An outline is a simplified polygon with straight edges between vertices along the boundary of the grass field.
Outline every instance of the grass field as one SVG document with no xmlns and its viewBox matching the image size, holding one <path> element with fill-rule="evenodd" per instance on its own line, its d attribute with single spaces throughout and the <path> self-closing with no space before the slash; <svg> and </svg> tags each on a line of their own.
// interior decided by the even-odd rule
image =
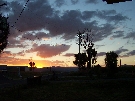
<svg viewBox="0 0 135 101">
<path fill-rule="evenodd" d="M 108 80 L 110 81 L 102 80 L 92 80 L 89 82 L 78 82 L 74 81 L 68 82 L 51 82 L 43 81 L 41 85 L 37 86 L 31 86 L 23 85 L 10 88 L 1 89 L 0 92 L 0 100 L 3 101 L 135 101 L 135 81 L 127 80 Z"/>
</svg>

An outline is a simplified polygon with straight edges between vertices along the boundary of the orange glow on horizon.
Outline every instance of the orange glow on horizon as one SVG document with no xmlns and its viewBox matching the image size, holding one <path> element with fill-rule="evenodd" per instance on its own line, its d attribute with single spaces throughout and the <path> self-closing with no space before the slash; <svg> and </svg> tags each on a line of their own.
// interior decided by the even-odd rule
<svg viewBox="0 0 135 101">
<path fill-rule="evenodd" d="M 40 68 L 47 67 L 42 64 L 37 64 L 35 66 L 38 68 Z"/>
</svg>

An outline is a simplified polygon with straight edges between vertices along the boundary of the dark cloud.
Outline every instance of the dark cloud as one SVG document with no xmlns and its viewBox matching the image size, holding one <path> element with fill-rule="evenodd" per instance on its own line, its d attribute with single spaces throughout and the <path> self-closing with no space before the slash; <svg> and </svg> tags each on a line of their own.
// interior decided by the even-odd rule
<svg viewBox="0 0 135 101">
<path fill-rule="evenodd" d="M 10 7 L 8 2 L 1 0 L 0 3 L 1 7 L 0 5 L 0 13 L 3 13 L 4 11 L 5 15 L 8 13 L 10 13 Z"/>
<path fill-rule="evenodd" d="M 95 4 L 99 2 L 96 0 L 86 0 L 85 3 L 94 3 Z"/>
<path fill-rule="evenodd" d="M 127 55 L 131 56 L 135 55 L 135 50 L 133 50 L 129 52 L 128 51 Z"/>
<path fill-rule="evenodd" d="M 56 34 L 61 34 L 69 32 L 72 32 L 74 29 L 69 26 L 72 26 L 73 28 L 74 23 L 73 25 L 72 21 L 75 21 L 76 24 L 76 21 L 79 21 L 80 24 L 80 20 L 76 18 L 78 17 L 80 12 L 75 10 L 70 10 L 72 11 L 65 11 L 62 17 L 61 18 L 57 16 L 54 18 L 50 19 L 49 23 L 50 21 L 49 26 L 47 26 L 48 31 L 49 30 L 51 34 L 56 35 L 54 34 L 58 35 Z"/>
<path fill-rule="evenodd" d="M 119 38 L 124 36 L 124 31 L 118 31 L 114 32 L 115 34 L 111 36 L 114 38 Z"/>
<path fill-rule="evenodd" d="M 26 44 L 23 44 L 24 41 L 22 39 L 21 41 L 19 37 L 15 37 L 9 36 L 8 41 L 7 49 L 8 48 L 17 48 L 17 47 L 21 48 L 25 48 L 29 45 Z"/>
<path fill-rule="evenodd" d="M 121 53 L 129 51 L 128 49 L 123 49 L 119 48 L 121 49 L 115 51 L 119 56 Z"/>
<path fill-rule="evenodd" d="M 94 37 L 94 43 L 96 41 L 100 41 L 109 36 L 110 36 L 115 28 L 116 27 L 111 24 L 107 23 L 105 25 L 104 23 L 102 27 L 99 27 L 93 31 Z"/>
<path fill-rule="evenodd" d="M 3 0 L 1 0 L 0 3 L 1 6 L 2 4 L 7 3 Z"/>
<path fill-rule="evenodd" d="M 135 39 L 135 32 L 134 31 L 129 33 L 124 37 L 123 38 L 125 39 L 130 38 Z"/>
<path fill-rule="evenodd" d="M 17 25 L 17 29 L 18 29 L 24 32 L 24 31 L 39 30 L 45 28 L 45 24 L 46 25 L 49 23 L 47 22 L 48 18 L 47 20 L 48 17 L 53 15 L 53 8 L 50 8 L 52 7 L 48 4 L 49 3 L 44 1 L 44 0 L 37 0 L 34 2 L 29 2 L 27 6 L 20 17 L 19 16 L 19 15 L 21 12 L 23 8 L 23 5 L 18 5 L 18 2 L 13 2 L 12 1 L 11 6 L 13 10 L 13 14 L 10 15 L 9 18 L 11 22 L 10 23 L 15 25 L 16 27 Z"/>
<path fill-rule="evenodd" d="M 37 38 L 41 39 L 45 39 L 46 37 L 46 39 L 52 37 L 50 35 L 44 32 L 38 32 L 34 34 Z"/>
<path fill-rule="evenodd" d="M 89 20 L 96 15 L 96 11 L 86 11 L 82 12 L 82 17 L 81 18 L 86 21 Z"/>
<path fill-rule="evenodd" d="M 55 3 L 57 7 L 61 7 L 62 5 L 66 4 L 65 0 L 55 0 Z"/>
<path fill-rule="evenodd" d="M 71 3 L 75 5 L 76 4 L 80 1 L 78 0 L 71 0 Z"/>
<path fill-rule="evenodd" d="M 74 56 L 74 53 L 67 53 L 64 55 L 62 55 L 67 57 Z"/>
<path fill-rule="evenodd" d="M 44 58 L 52 57 L 58 55 L 59 55 L 64 52 L 68 50 L 70 47 L 69 45 L 64 45 L 66 44 L 59 45 L 51 46 L 48 44 L 43 44 L 38 46 L 37 44 L 34 44 L 32 49 L 25 51 L 28 52 L 37 52 L 37 56 L 41 56 L 39 57 Z"/>
<path fill-rule="evenodd" d="M 112 15 L 117 14 L 116 10 L 102 10 L 102 13 L 105 15 Z"/>
<path fill-rule="evenodd" d="M 117 23 L 121 21 L 124 21 L 130 18 L 126 17 L 128 16 L 124 16 L 121 14 L 117 14 L 113 16 L 108 16 L 107 19 L 109 21 L 115 21 L 113 22 Z"/>
<path fill-rule="evenodd" d="M 98 27 L 94 25 L 97 25 L 97 22 L 95 21 L 90 22 L 86 22 L 84 23 L 79 20 L 78 19 L 79 22 L 76 21 L 75 25 L 72 24 L 70 27 L 68 24 L 69 28 L 71 28 L 71 30 L 69 30 L 66 34 L 65 32 L 63 37 L 65 40 L 69 40 L 75 38 L 76 34 L 77 36 L 78 30 L 83 31 L 85 27 L 86 28 L 97 29 Z"/>
<path fill-rule="evenodd" d="M 71 10 L 67 10 L 63 12 L 59 11 L 54 8 L 49 4 L 48 0 L 30 0 L 20 17 L 20 14 L 24 7 L 24 5 L 27 0 L 23 0 L 20 4 L 20 1 L 14 0 L 14 1 L 10 3 L 9 2 L 7 6 L 1 8 L 1 12 L 9 13 L 9 18 L 8 20 L 10 24 L 10 26 L 14 25 L 14 27 L 11 27 L 11 34 L 9 37 L 9 44 L 8 48 L 14 48 L 19 47 L 21 48 L 26 47 L 29 45 L 22 43 L 25 42 L 27 43 L 28 40 L 35 40 L 39 39 L 39 40 L 57 36 L 59 35 L 63 35 L 63 39 L 67 40 L 74 39 L 76 35 L 78 30 L 82 30 L 85 28 L 89 28 L 93 30 L 94 37 L 94 41 L 100 41 L 109 36 L 112 35 L 113 30 L 117 27 L 114 26 L 120 22 L 129 19 L 128 17 L 116 12 L 116 10 L 88 11 Z M 38 44 L 33 44 L 33 48 L 26 51 L 26 53 L 29 52 L 37 52 L 37 55 L 43 58 L 51 57 L 57 55 L 58 55 L 68 50 L 71 47 L 68 45 L 61 45 L 51 46 L 48 44 L 36 45 Z M 55 4 L 57 7 L 61 7 L 61 6 L 66 4 L 65 1 L 67 0 L 55 0 Z M 114 35 L 111 37 L 116 38 L 123 37 L 123 31 L 116 31 Z M 108 22 L 100 26 L 99 25 L 98 21 L 91 19 L 95 17 L 97 17 L 101 19 L 102 20 L 106 20 L 104 21 Z M 124 37 L 124 39 L 131 38 L 135 39 L 135 37 L 134 32 L 131 32 Z M 128 49 L 123 49 L 123 47 L 116 51 L 117 54 L 121 54 L 128 51 Z M 98 3 L 97 0 L 85 0 L 86 3 L 94 3 L 94 4 Z M 16 55 L 23 56 L 25 55 L 23 50 L 20 52 L 16 53 Z M 129 56 L 133 54 L 134 56 L 134 51 L 132 51 L 127 53 L 127 55 L 122 55 L 125 56 Z M 75 4 L 79 2 L 79 0 L 71 0 L 71 4 Z M 43 29 L 46 30 L 50 33 L 47 34 L 43 32 L 36 32 L 41 30 Z M 101 52 L 97 54 L 97 56 L 101 56 L 105 55 L 105 52 Z M 73 56 L 73 53 L 68 53 L 63 56 Z M 13 63 L 13 58 L 8 57 L 10 62 L 8 63 Z M 8 52 L 4 55 L 11 56 L 9 51 Z M 110 23 L 110 22 L 114 22 L 115 24 Z M 4 1 L 0 0 L 0 3 Z M 15 63 L 18 60 L 14 60 Z"/>
<path fill-rule="evenodd" d="M 19 4 L 19 2 L 15 1 L 11 2 L 10 6 L 12 11 L 13 12 L 9 14 L 9 19 L 10 25 L 15 25 L 15 27 L 13 28 L 11 28 L 11 35 L 9 39 L 10 46 L 8 47 L 27 47 L 27 45 L 25 44 L 23 45 L 21 41 L 17 40 L 16 37 L 18 37 L 20 35 L 21 38 L 19 39 L 25 41 L 29 40 L 31 41 L 39 39 L 39 40 L 44 39 L 51 37 L 54 37 L 59 35 L 63 35 L 63 37 L 62 38 L 66 40 L 74 39 L 76 35 L 78 30 L 82 30 L 85 28 L 89 28 L 93 30 L 94 36 L 94 41 L 100 41 L 112 34 L 112 32 L 115 28 L 115 25 L 108 23 L 103 24 L 102 26 L 98 26 L 98 22 L 95 20 L 91 20 L 91 18 L 96 17 L 98 17 L 107 21 L 113 21 L 115 22 L 117 20 L 121 21 L 126 19 L 126 17 L 121 14 L 116 14 L 118 13 L 114 10 L 91 11 L 82 11 L 82 12 L 78 10 L 68 10 L 62 13 L 60 11 L 56 11 L 48 2 L 47 0 L 33 0 L 35 1 L 30 1 L 27 5 L 27 6 L 19 18 L 19 15 L 23 8 L 23 4 Z M 41 30 L 43 29 L 46 30 L 50 33 L 47 34 L 43 32 L 36 32 Z M 58 4 L 63 4 L 64 0 L 56 0 Z M 118 37 L 122 36 L 122 34 L 118 34 L 118 32 L 112 37 Z M 87 0 L 87 2 L 92 3 L 96 2 L 96 0 Z M 71 0 L 71 2 L 75 2 L 74 3 L 78 2 L 78 0 Z M 114 20 L 113 16 L 117 16 L 116 20 Z M 21 31 L 18 31 L 14 28 L 16 28 Z M 41 54 L 39 53 L 38 53 L 39 55 Z"/>
<path fill-rule="evenodd" d="M 32 34 L 34 33 L 28 33 L 30 32 L 26 33 L 22 35 L 22 39 L 29 40 L 29 41 L 33 41 L 39 39 L 34 35 Z"/>
<path fill-rule="evenodd" d="M 22 39 L 25 39 L 31 41 L 39 40 L 44 39 L 50 38 L 49 34 L 48 34 L 44 32 L 30 32 L 26 33 L 22 35 Z"/>
<path fill-rule="evenodd" d="M 8 43 L 7 48 L 13 48 L 21 47 L 25 46 L 21 44 L 21 42 L 15 39 L 10 39 L 12 40 L 8 40 Z"/>
<path fill-rule="evenodd" d="M 119 50 L 114 51 L 115 53 L 119 55 L 119 57 L 126 56 L 129 54 L 124 55 L 120 55 L 124 52 L 130 51 L 127 49 L 123 49 L 123 46 L 118 49 Z M 101 53 L 97 53 L 98 58 L 99 56 L 103 56 L 106 55 L 106 52 L 99 52 Z"/>
<path fill-rule="evenodd" d="M 92 21 L 88 21 L 95 16 L 99 17 L 103 19 L 107 19 L 108 18 L 107 15 L 117 15 L 116 11 L 114 10 L 93 11 L 84 11 L 82 12 L 78 10 L 68 10 L 63 13 L 62 13 L 61 17 L 58 12 L 60 11 L 57 11 L 49 5 L 50 4 L 46 1 L 40 1 L 36 0 L 32 2 L 29 2 L 27 6 L 22 14 L 20 18 L 19 19 L 18 16 L 20 11 L 21 13 L 21 9 L 24 7 L 21 5 L 20 4 L 18 8 L 17 2 L 12 2 L 11 6 L 13 9 L 13 14 L 10 15 L 10 21 L 13 21 L 10 23 L 14 23 L 18 17 L 18 21 L 15 25 L 16 27 L 17 25 L 17 29 L 19 29 L 24 32 L 28 31 L 46 29 L 44 30 L 48 30 L 49 32 L 50 37 L 54 37 L 58 35 L 65 35 L 62 37 L 66 40 L 73 39 L 76 34 L 78 29 L 81 30 L 82 30 L 85 28 L 90 28 L 96 30 L 97 36 L 99 36 L 100 37 L 96 40 L 101 40 L 107 36 L 111 34 L 112 30 L 114 29 L 114 25 L 109 24 L 107 23 L 102 26 L 104 27 L 100 27 L 99 28 L 98 23 L 96 20 Z M 104 32 L 109 34 L 103 34 L 103 30 Z M 93 2 L 95 1 L 90 1 Z M 15 10 L 17 11 L 14 11 Z M 34 37 L 33 38 L 34 40 Z"/>
<path fill-rule="evenodd" d="M 134 56 L 135 54 L 135 50 L 133 50 L 131 51 L 119 56 L 120 57 L 122 58 L 127 57 Z"/>
<path fill-rule="evenodd" d="M 97 55 L 97 57 L 106 55 L 106 52 L 99 52 L 101 53 L 97 53 L 96 57 Z"/>
<path fill-rule="evenodd" d="M 128 17 L 116 12 L 116 10 L 101 10 L 103 11 L 96 10 L 98 11 L 83 11 L 82 14 L 82 19 L 85 20 L 89 20 L 94 17 L 98 17 L 105 20 L 109 22 L 113 22 L 118 23 L 121 21 L 126 21 L 124 20 L 130 19 Z"/>
<path fill-rule="evenodd" d="M 82 29 L 86 26 L 89 26 L 89 28 L 91 23 L 87 24 L 86 24 L 82 22 L 80 16 L 81 18 L 81 12 L 77 10 L 68 10 L 66 11 L 65 11 L 61 17 L 56 17 L 52 19 L 50 19 L 49 27 L 48 25 L 47 28 L 50 32 L 51 35 L 54 36 L 63 34 L 64 36 L 63 38 L 67 40 L 72 39 L 73 39 L 76 34 L 76 32 L 78 29 Z"/>
<path fill-rule="evenodd" d="M 24 34 L 19 32 L 15 29 L 11 28 L 10 29 L 10 33 L 8 39 L 8 43 L 7 48 L 15 48 L 17 47 L 22 48 L 27 46 L 21 42 L 25 41 L 23 40 L 21 40 L 21 36 L 20 35 Z"/>
<path fill-rule="evenodd" d="M 97 13 L 96 16 L 100 18 L 108 21 L 109 22 L 115 22 L 116 24 L 120 22 L 120 21 L 124 21 L 130 18 L 128 18 L 128 17 L 123 15 L 119 13 L 118 12 L 117 14 L 115 10 L 106 10 L 98 11 L 97 9 Z"/>
<path fill-rule="evenodd" d="M 20 40 L 16 40 L 15 38 L 13 39 L 9 39 L 9 43 L 10 45 L 21 44 Z"/>
<path fill-rule="evenodd" d="M 128 57 L 127 53 L 123 53 L 126 52 L 130 51 L 127 49 L 123 49 L 124 46 L 121 46 L 118 50 L 114 51 L 117 55 L 118 53 L 118 55 L 120 58 L 124 57 Z"/>
</svg>

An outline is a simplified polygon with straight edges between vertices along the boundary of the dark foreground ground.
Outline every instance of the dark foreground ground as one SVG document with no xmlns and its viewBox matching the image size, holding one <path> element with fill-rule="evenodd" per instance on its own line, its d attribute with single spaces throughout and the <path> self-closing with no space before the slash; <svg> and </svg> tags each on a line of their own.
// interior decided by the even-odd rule
<svg viewBox="0 0 135 101">
<path fill-rule="evenodd" d="M 115 79 L 111 80 L 96 80 L 82 81 L 84 80 L 77 81 L 79 80 L 65 81 L 41 81 L 43 82 L 39 85 L 34 85 L 32 86 L 25 84 L 9 87 L 1 88 L 0 91 L 0 101 L 135 101 L 135 80 L 130 80 L 126 79 L 122 80 Z"/>
<path fill-rule="evenodd" d="M 53 74 L 51 73 L 40 73 L 28 72 L 29 73 L 24 72 L 26 73 L 21 73 L 22 77 L 23 78 L 19 78 L 17 73 L 14 73 L 0 74 L 0 101 L 135 101 L 135 77 L 129 74 L 119 74 L 117 77 L 119 76 L 119 78 L 112 78 L 114 79 L 106 78 L 102 77 L 98 78 L 96 76 L 90 77 L 92 76 L 83 75 L 76 73 L 68 74 L 66 73 L 62 74 L 58 72 L 58 73 L 55 74 L 58 76 L 58 79 L 54 80 L 49 79 L 51 78 Z M 41 83 L 39 84 L 31 83 L 35 85 L 28 85 L 26 77 L 32 76 L 36 75 L 42 75 Z"/>
</svg>

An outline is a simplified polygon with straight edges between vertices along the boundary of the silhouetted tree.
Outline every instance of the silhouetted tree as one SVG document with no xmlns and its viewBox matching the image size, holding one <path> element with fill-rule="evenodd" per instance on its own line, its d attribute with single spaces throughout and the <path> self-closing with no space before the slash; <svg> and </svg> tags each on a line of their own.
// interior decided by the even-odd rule
<svg viewBox="0 0 135 101">
<path fill-rule="evenodd" d="M 106 54 L 105 63 L 108 70 L 108 76 L 112 77 L 112 75 L 113 77 L 116 72 L 117 70 L 117 63 L 118 59 L 117 61 L 118 55 L 112 51 L 111 51 L 107 53 Z"/>
<path fill-rule="evenodd" d="M 87 64 L 87 68 L 91 68 L 91 64 L 95 64 L 96 64 L 97 60 L 96 62 L 96 57 L 97 51 L 95 51 L 95 47 L 93 50 L 92 48 L 94 44 L 86 50 L 88 55 L 87 58 L 88 58 L 87 61 L 88 59 Z M 92 62 L 93 63 L 91 63 L 91 62 Z"/>
<path fill-rule="evenodd" d="M 34 71 L 35 67 L 35 63 L 33 62 L 31 62 L 29 63 L 30 67 L 30 71 Z"/>
<path fill-rule="evenodd" d="M 96 64 L 97 61 L 96 61 L 96 58 L 95 57 L 96 57 L 97 52 L 95 51 L 95 49 L 92 49 L 91 53 L 89 53 L 89 49 L 88 52 L 87 52 L 88 54 L 85 53 L 80 53 L 80 59 L 79 59 L 79 53 L 78 54 L 74 54 L 75 57 L 75 61 L 72 62 L 79 67 L 79 65 L 80 65 L 80 68 L 79 69 L 85 69 L 86 66 L 85 66 L 87 62 L 87 68 L 91 68 L 89 66 L 92 66 L 90 65 L 91 64 L 91 59 L 92 59 L 92 64 Z M 90 56 L 92 56 L 90 57 Z M 93 58 L 92 57 L 93 57 Z M 79 64 L 80 63 L 80 64 Z"/>
<path fill-rule="evenodd" d="M 79 46 L 79 51 L 78 55 L 79 53 L 78 57 L 79 61 L 78 59 L 78 63 L 76 62 L 79 68 L 81 67 L 82 68 L 81 64 L 82 66 L 82 63 L 79 63 L 84 59 L 80 57 L 82 56 L 79 55 L 81 55 L 80 50 L 80 46 L 82 46 L 86 49 L 87 55 L 86 54 L 87 60 L 86 58 L 87 61 L 85 63 L 87 62 L 87 68 L 91 68 L 91 64 L 95 64 L 97 62 L 95 56 L 96 58 L 97 51 L 94 50 L 96 49 L 92 49 L 94 45 L 92 41 L 93 39 L 93 33 L 92 35 L 91 30 L 87 29 L 85 29 L 81 32 L 80 30 L 77 34 L 79 41 L 79 43 L 77 43 Z"/>
<path fill-rule="evenodd" d="M 95 76 L 96 74 L 98 78 L 100 78 L 101 72 L 101 67 L 98 63 L 98 65 L 95 65 L 93 69 Z"/>
<path fill-rule="evenodd" d="M 0 14 L 0 53 L 5 49 L 8 43 L 8 35 L 10 34 L 9 29 L 9 22 L 8 24 L 7 19 L 9 18 L 2 16 L 2 14 Z"/>
<path fill-rule="evenodd" d="M 78 54 L 74 54 L 75 57 L 75 61 L 72 62 L 79 67 L 79 65 L 80 65 L 80 68 L 79 69 L 85 69 L 85 65 L 87 61 L 87 56 L 86 53 L 80 53 L 80 59 L 79 59 L 79 53 Z M 80 64 L 79 64 L 80 63 Z"/>
</svg>

